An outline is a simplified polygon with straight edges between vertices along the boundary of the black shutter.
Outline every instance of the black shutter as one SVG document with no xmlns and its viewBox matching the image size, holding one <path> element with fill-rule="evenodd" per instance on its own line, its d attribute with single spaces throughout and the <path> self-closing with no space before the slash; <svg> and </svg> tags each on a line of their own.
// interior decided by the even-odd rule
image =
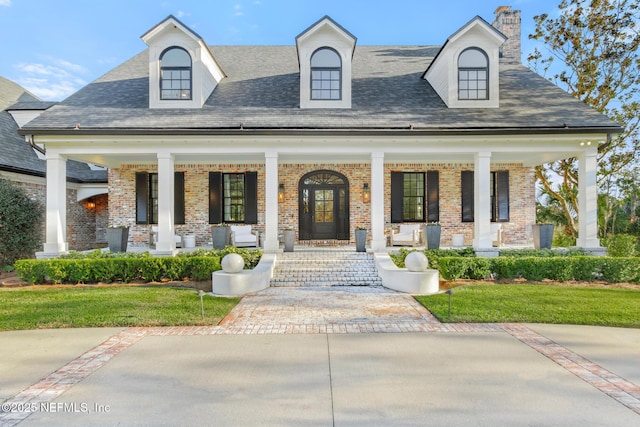
<svg viewBox="0 0 640 427">
<path fill-rule="evenodd" d="M 257 172 L 246 172 L 244 179 L 244 204 L 245 224 L 257 224 Z"/>
<path fill-rule="evenodd" d="M 185 224 L 185 191 L 184 172 L 174 172 L 174 224 Z"/>
<path fill-rule="evenodd" d="M 474 222 L 474 171 L 461 171 L 461 182 L 462 204 L 462 222 Z"/>
<path fill-rule="evenodd" d="M 496 221 L 501 222 L 509 222 L 509 171 L 500 171 L 495 173 L 496 208 Z"/>
<path fill-rule="evenodd" d="M 403 218 L 403 209 L 404 187 L 404 173 L 400 172 L 391 172 L 391 223 L 398 223 L 402 222 Z"/>
<path fill-rule="evenodd" d="M 209 172 L 209 224 L 220 224 L 222 221 L 222 172 Z"/>
<path fill-rule="evenodd" d="M 136 172 L 136 224 L 148 224 L 149 206 L 149 174 L 146 172 Z"/>
<path fill-rule="evenodd" d="M 427 174 L 427 221 L 432 222 L 439 222 L 439 171 L 428 171 Z"/>
</svg>

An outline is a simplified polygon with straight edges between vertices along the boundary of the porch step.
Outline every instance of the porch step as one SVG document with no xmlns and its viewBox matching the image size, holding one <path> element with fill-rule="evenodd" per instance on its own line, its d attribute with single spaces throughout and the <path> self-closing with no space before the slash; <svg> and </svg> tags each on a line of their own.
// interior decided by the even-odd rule
<svg viewBox="0 0 640 427">
<path fill-rule="evenodd" d="M 270 282 L 270 286 L 277 287 L 343 286 L 381 286 L 382 282 L 379 277 L 371 254 L 355 252 L 353 246 L 347 251 L 336 248 L 335 250 L 327 249 L 322 250 L 306 249 L 297 250 L 293 252 L 285 252 L 278 255 L 273 277 Z"/>
</svg>

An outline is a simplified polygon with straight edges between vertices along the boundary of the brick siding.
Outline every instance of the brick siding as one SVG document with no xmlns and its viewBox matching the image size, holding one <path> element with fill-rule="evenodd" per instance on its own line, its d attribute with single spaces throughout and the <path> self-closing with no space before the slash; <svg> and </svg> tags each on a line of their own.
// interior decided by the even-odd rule
<svg viewBox="0 0 640 427">
<path fill-rule="evenodd" d="M 67 211 L 66 215 L 67 223 L 67 239 L 70 250 L 88 250 L 106 246 L 106 226 L 108 218 L 108 196 L 105 194 L 93 197 L 97 207 L 93 208 L 87 207 L 87 200 L 77 201 L 77 189 L 67 188 L 66 195 Z M 46 187 L 43 180 L 42 184 L 31 182 L 19 181 L 17 177 L 11 176 L 11 181 L 25 192 L 29 198 L 36 201 L 43 207 L 43 217 L 39 224 L 41 240 L 44 244 L 46 229 L 45 209 L 46 203 Z"/>
<path fill-rule="evenodd" d="M 285 186 L 285 200 L 279 204 L 279 229 L 292 228 L 298 232 L 298 190 L 300 178 L 309 172 L 324 170 L 338 172 L 347 178 L 349 185 L 349 221 L 351 242 L 355 241 L 353 230 L 359 226 L 370 228 L 371 202 L 363 202 L 363 184 L 371 182 L 371 166 L 367 163 L 330 164 L 319 163 L 315 164 L 279 164 L 279 182 Z M 228 173 L 254 171 L 258 173 L 258 224 L 253 228 L 264 232 L 265 212 L 265 196 L 264 191 L 265 173 L 264 164 L 175 164 L 175 171 L 185 172 L 185 225 L 176 225 L 176 233 L 183 235 L 191 234 L 196 236 L 197 246 L 211 241 L 208 205 L 209 171 Z M 384 214 L 386 227 L 398 225 L 391 224 L 390 183 L 392 171 L 421 172 L 436 170 L 440 172 L 440 223 L 443 227 L 442 245 L 451 244 L 451 234 L 464 234 L 466 244 L 471 244 L 473 237 L 473 223 L 461 223 L 461 186 L 460 171 L 473 169 L 473 163 L 463 164 L 441 163 L 398 163 L 385 165 L 385 207 Z M 531 239 L 531 226 L 535 221 L 535 178 L 533 170 L 520 164 L 494 164 L 491 171 L 508 170 L 510 194 L 510 221 L 503 224 L 503 236 L 505 244 L 525 244 Z M 135 224 L 135 172 L 157 173 L 157 165 L 139 164 L 128 164 L 109 171 L 109 225 L 128 225 L 130 229 L 130 245 L 135 246 L 148 246 L 151 225 Z"/>
</svg>

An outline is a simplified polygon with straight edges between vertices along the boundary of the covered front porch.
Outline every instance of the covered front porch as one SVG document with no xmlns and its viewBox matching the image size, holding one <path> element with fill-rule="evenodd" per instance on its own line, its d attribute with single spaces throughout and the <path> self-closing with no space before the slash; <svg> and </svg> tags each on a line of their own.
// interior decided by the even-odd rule
<svg viewBox="0 0 640 427">
<path fill-rule="evenodd" d="M 41 138 L 47 147 L 47 199 L 46 240 L 41 257 L 56 256 L 69 250 L 66 235 L 66 160 L 73 159 L 109 167 L 109 225 L 131 227 L 130 247 L 147 247 L 151 227 L 158 227 L 154 254 L 173 255 L 178 251 L 174 235 L 195 235 L 196 246 L 206 246 L 210 239 L 210 226 L 224 221 L 229 212 L 222 201 L 221 217 L 213 219 L 211 211 L 219 203 L 211 189 L 211 173 L 242 175 L 255 172 L 255 188 L 245 191 L 244 200 L 255 199 L 255 217 L 244 221 L 261 233 L 264 252 L 281 251 L 281 237 L 285 229 L 295 229 L 298 243 L 332 241 L 354 242 L 355 227 L 368 229 L 367 248 L 374 252 L 387 251 L 389 230 L 403 222 L 394 219 L 391 204 L 391 174 L 400 171 L 426 174 L 438 170 L 440 185 L 436 206 L 440 212 L 440 222 L 443 227 L 443 246 L 451 245 L 453 234 L 463 234 L 465 244 L 479 251 L 493 249 L 492 224 L 495 220 L 492 194 L 496 170 L 512 171 L 509 177 L 510 217 L 502 224 L 514 238 L 505 245 L 529 245 L 531 227 L 535 220 L 534 190 L 532 169 L 535 165 L 562 158 L 577 157 L 579 161 L 579 248 L 594 249 L 601 247 L 597 238 L 596 145 L 591 140 L 605 139 L 606 135 L 454 136 L 419 134 L 354 136 L 340 133 L 322 136 L 301 134 L 276 137 L 258 133 L 250 136 L 244 135 L 134 135 L 128 136 L 90 135 L 75 139 L 52 136 Z M 343 215 L 341 236 L 308 239 L 303 236 L 305 207 L 312 209 L 314 222 Z M 141 196 L 136 187 L 136 174 L 142 171 L 153 176 L 156 187 L 154 196 L 145 195 L 154 220 L 141 220 L 140 207 Z M 464 219 L 460 202 L 460 173 L 468 170 L 472 177 L 472 221 Z M 344 178 L 343 184 L 320 183 L 317 187 L 304 187 L 304 177 L 327 171 Z M 421 203 L 425 211 L 434 209 L 425 196 Z M 176 212 L 176 201 L 183 197 L 183 213 Z M 311 197 L 303 191 L 323 191 Z M 429 222 L 430 215 L 424 214 L 422 224 Z M 182 181 L 176 180 L 176 173 L 183 173 Z"/>
</svg>

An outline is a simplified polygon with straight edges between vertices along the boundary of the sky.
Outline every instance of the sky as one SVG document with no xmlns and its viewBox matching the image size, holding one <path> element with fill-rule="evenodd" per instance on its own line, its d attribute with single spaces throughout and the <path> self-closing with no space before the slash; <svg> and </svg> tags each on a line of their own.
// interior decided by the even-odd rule
<svg viewBox="0 0 640 427">
<path fill-rule="evenodd" d="M 197 33 L 210 45 L 294 45 L 296 36 L 327 14 L 357 38 L 357 45 L 442 45 L 448 37 L 477 15 L 492 23 L 497 6 L 508 5 L 521 11 L 523 63 L 535 44 L 527 38 L 534 30 L 534 16 L 543 13 L 554 15 L 560 0 L 405 0 L 385 1 L 363 0 L 43 0 L 0 0 L 0 75 L 19 84 L 43 100 L 60 101 L 146 48 L 140 36 L 171 14 Z"/>
</svg>

